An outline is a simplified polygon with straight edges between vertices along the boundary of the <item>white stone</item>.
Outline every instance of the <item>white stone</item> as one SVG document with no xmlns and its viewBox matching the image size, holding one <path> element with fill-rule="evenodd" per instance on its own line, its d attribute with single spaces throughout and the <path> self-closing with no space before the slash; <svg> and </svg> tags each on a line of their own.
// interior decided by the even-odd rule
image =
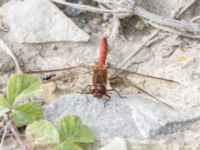
<svg viewBox="0 0 200 150">
<path fill-rule="evenodd" d="M 182 108 L 175 108 L 175 110 L 169 108 L 164 105 L 153 100 L 142 97 L 135 95 L 127 95 L 126 94 L 127 98 L 122 99 L 117 96 L 112 96 L 111 100 L 104 106 L 105 98 L 99 99 L 95 99 L 93 96 L 89 95 L 89 102 L 84 94 L 71 94 L 73 95 L 64 96 L 55 102 L 46 107 L 45 106 L 44 118 L 50 121 L 56 125 L 61 117 L 68 115 L 76 115 L 80 116 L 84 123 L 90 127 L 93 131 L 97 139 L 110 139 L 118 137 L 123 138 L 128 138 L 141 139 L 155 137 L 159 135 L 165 135 L 174 133 L 183 132 L 186 126 L 192 122 L 199 120 L 200 116 L 200 109 L 196 108 L 190 108 L 186 109 Z"/>
<path fill-rule="evenodd" d="M 5 23 L 9 25 L 10 28 L 9 35 L 10 40 L 22 43 L 36 43 L 55 42 L 60 41 L 85 42 L 89 40 L 89 35 L 76 26 L 74 22 L 69 18 L 62 13 L 55 5 L 48 0 L 23 0 L 25 1 L 17 0 L 13 0 L 4 5 L 0 10 L 0 15 L 2 15 Z"/>
<path fill-rule="evenodd" d="M 126 140 L 121 138 L 116 138 L 110 141 L 109 142 L 108 144 L 100 149 L 98 150 L 128 150 L 127 147 Z"/>
</svg>

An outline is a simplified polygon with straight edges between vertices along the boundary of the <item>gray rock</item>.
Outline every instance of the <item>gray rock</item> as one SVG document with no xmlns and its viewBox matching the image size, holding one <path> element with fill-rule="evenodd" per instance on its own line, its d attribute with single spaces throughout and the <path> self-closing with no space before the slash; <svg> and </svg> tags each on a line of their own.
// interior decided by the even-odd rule
<svg viewBox="0 0 200 150">
<path fill-rule="evenodd" d="M 13 0 L 6 4 L 0 9 L 0 13 L 3 17 L 4 21 L 10 26 L 10 30 L 9 35 L 10 39 L 22 43 L 42 43 L 47 42 L 68 41 L 77 42 L 81 41 L 85 42 L 89 40 L 89 35 L 76 26 L 74 22 L 69 18 L 64 15 L 55 5 L 48 0 L 33 0 L 19 1 L 21 0 L 15 1 Z"/>
<path fill-rule="evenodd" d="M 109 142 L 106 146 L 103 147 L 99 150 L 128 150 L 127 147 L 126 140 L 121 138 L 116 138 L 110 141 Z"/>
<path fill-rule="evenodd" d="M 92 128 L 95 135 L 97 139 L 105 139 L 118 137 L 127 138 L 131 138 L 140 139 L 152 137 L 163 134 L 169 134 L 182 131 L 191 123 L 199 119 L 200 117 L 200 109 L 194 108 L 189 109 L 177 108 L 173 110 L 153 100 L 152 100 L 134 95 L 128 95 L 127 99 L 122 99 L 116 96 L 112 96 L 112 98 L 107 104 L 105 108 L 103 100 L 96 99 L 89 95 L 89 102 L 85 96 L 86 95 L 76 94 L 72 95 L 64 96 L 57 101 L 51 104 L 45 108 L 44 118 L 48 120 L 57 125 L 59 118 L 60 118 L 66 115 L 76 115 L 80 116 L 85 124 Z"/>
</svg>

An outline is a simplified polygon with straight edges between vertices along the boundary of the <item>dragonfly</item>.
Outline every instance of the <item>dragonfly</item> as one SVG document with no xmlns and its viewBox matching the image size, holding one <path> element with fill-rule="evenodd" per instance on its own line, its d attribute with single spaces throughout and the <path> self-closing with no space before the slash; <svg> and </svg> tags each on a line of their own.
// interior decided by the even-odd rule
<svg viewBox="0 0 200 150">
<path fill-rule="evenodd" d="M 179 84 L 179 82 L 172 80 L 153 76 L 135 72 L 128 70 L 115 67 L 108 63 L 106 64 L 107 51 L 108 47 L 106 36 L 102 38 L 101 46 L 99 62 L 98 62 L 94 65 L 91 67 L 87 65 L 83 64 L 81 64 L 77 66 L 73 66 L 65 68 L 47 70 L 31 71 L 31 70 L 24 72 L 26 73 L 33 74 L 37 74 L 62 71 L 71 71 L 78 68 L 84 68 L 91 69 L 92 71 L 92 82 L 91 86 L 90 84 L 85 87 L 81 93 L 85 93 L 85 92 L 88 88 L 90 92 L 85 94 L 91 94 L 95 97 L 99 99 L 100 99 L 104 96 L 108 97 L 107 98 L 104 104 L 108 102 L 111 98 L 110 94 L 108 93 L 112 91 L 114 92 L 121 98 L 126 98 L 120 94 L 116 89 L 112 88 L 108 89 L 107 86 L 108 82 L 117 79 L 121 79 L 123 78 L 119 75 L 122 73 L 131 74 L 135 74 L 141 76 L 158 80 L 162 80 L 166 82 L 170 82 L 172 83 Z M 149 96 L 155 100 L 172 109 L 173 109 L 173 107 L 154 96 L 141 87 L 136 84 L 131 80 L 126 78 L 125 80 L 128 81 L 129 84 L 145 94 Z M 46 82 L 54 82 L 61 79 L 63 77 L 58 77 L 54 78 L 50 77 L 49 78 L 45 78 Z M 111 69 L 116 70 L 116 73 L 111 76 L 111 78 L 108 78 L 108 70 Z"/>
</svg>

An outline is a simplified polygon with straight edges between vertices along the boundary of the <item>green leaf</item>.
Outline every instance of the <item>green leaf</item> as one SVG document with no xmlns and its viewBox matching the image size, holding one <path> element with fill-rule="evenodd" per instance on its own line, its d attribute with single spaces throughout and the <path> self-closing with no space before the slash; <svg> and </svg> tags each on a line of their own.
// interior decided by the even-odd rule
<svg viewBox="0 0 200 150">
<path fill-rule="evenodd" d="M 59 129 L 59 133 L 60 139 L 62 142 L 67 141 L 73 142 L 88 143 L 94 142 L 94 137 L 92 132 L 90 128 L 86 127 L 82 122 L 78 116 L 66 116 L 60 120 Z"/>
<path fill-rule="evenodd" d="M 10 78 L 8 82 L 7 93 L 7 98 L 9 101 L 11 105 L 21 98 L 28 96 L 40 90 L 41 88 L 42 83 L 41 82 L 37 77 L 31 75 L 25 74 L 13 74 Z"/>
<path fill-rule="evenodd" d="M 9 102 L 3 97 L 5 96 L 0 95 L 0 117 L 1 117 L 11 109 L 9 109 L 10 107 Z"/>
<path fill-rule="evenodd" d="M 43 110 L 42 110 L 41 106 L 40 106 L 37 104 L 33 102 L 27 102 L 27 103 L 20 105 L 17 106 L 13 109 L 12 118 L 13 121 L 18 127 L 26 125 L 33 122 L 34 121 L 41 118 L 43 114 Z"/>
<path fill-rule="evenodd" d="M 41 121 L 36 121 L 31 124 L 30 123 L 26 129 L 26 135 L 27 139 L 30 139 L 37 140 L 37 143 L 42 144 L 54 144 L 59 143 L 59 137 L 58 132 L 54 126 L 49 122 L 45 120 L 39 120 Z"/>
<path fill-rule="evenodd" d="M 54 149 L 57 150 L 84 150 L 82 148 L 77 145 L 73 143 L 67 142 L 60 144 Z"/>
</svg>

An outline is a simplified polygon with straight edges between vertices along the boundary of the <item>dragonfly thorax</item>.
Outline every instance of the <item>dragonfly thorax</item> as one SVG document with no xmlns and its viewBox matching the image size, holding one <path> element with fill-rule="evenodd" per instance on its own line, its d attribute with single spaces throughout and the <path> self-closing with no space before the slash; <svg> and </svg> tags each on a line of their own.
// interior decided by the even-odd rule
<svg viewBox="0 0 200 150">
<path fill-rule="evenodd" d="M 93 84 L 101 84 L 106 86 L 107 82 L 107 69 L 105 65 L 97 65 L 93 66 Z"/>
</svg>

